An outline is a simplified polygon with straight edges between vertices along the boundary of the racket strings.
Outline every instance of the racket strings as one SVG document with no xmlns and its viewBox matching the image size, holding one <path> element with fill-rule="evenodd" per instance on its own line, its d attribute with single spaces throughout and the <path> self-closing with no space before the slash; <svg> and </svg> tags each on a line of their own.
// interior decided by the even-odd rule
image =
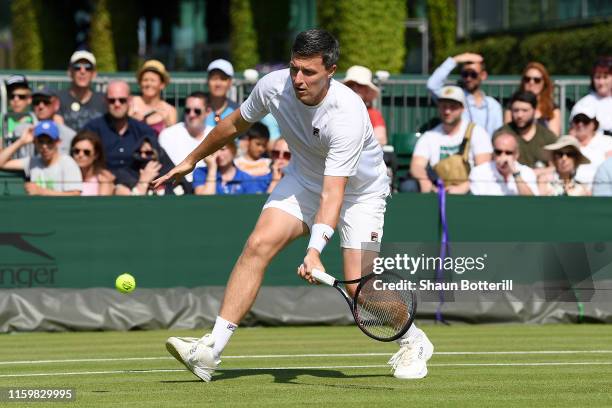
<svg viewBox="0 0 612 408">
<path fill-rule="evenodd" d="M 392 339 L 405 331 L 412 320 L 414 304 L 414 293 L 408 290 L 391 290 L 383 283 L 395 283 L 401 281 L 398 276 L 391 274 L 381 274 L 366 281 L 357 289 L 354 312 L 356 320 L 363 330 L 376 338 L 383 339 Z"/>
</svg>

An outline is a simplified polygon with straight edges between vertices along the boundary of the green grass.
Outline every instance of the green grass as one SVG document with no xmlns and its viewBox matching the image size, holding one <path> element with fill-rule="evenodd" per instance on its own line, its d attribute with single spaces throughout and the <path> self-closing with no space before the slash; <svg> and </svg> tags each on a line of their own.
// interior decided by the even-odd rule
<svg viewBox="0 0 612 408">
<path fill-rule="evenodd" d="M 612 325 L 462 325 L 458 326 L 423 326 L 437 349 L 429 365 L 429 376 L 423 380 L 401 381 L 392 377 L 388 367 L 382 367 L 397 347 L 370 340 L 353 327 L 322 327 L 240 328 L 225 351 L 223 364 L 211 384 L 202 383 L 165 352 L 164 341 L 169 335 L 200 336 L 202 331 L 93 332 L 73 333 L 25 333 L 0 336 L 0 387 L 37 388 L 67 387 L 76 389 L 77 401 L 69 403 L 0 403 L 1 406 L 65 407 L 243 407 L 348 406 L 352 404 L 362 407 L 394 406 L 441 407 L 472 406 L 569 407 L 584 406 L 595 407 L 612 406 Z M 548 354 L 444 354 L 449 352 L 538 351 L 555 351 Z M 387 355 L 306 357 L 299 354 L 330 354 L 363 353 L 383 353 Z M 93 359 L 107 358 L 111 361 L 70 361 L 18 364 L 14 361 Z M 229 358 L 233 356 L 271 355 L 292 355 L 280 358 Z M 373 367 L 357 368 L 338 368 L 338 366 L 365 366 Z M 51 374 L 47 376 L 24 376 L 32 373 Z M 559 353 L 570 349 L 581 353 Z M 549 365 L 525 365 L 533 363 L 549 363 Z M 77 375 L 61 375 L 61 373 L 81 373 Z"/>
</svg>

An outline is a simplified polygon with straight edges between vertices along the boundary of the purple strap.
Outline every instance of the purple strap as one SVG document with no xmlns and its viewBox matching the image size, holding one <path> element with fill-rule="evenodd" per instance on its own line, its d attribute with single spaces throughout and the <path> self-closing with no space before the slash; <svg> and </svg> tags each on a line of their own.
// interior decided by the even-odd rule
<svg viewBox="0 0 612 408">
<path fill-rule="evenodd" d="M 445 259 L 448 254 L 448 228 L 446 216 L 446 193 L 444 183 L 440 178 L 436 182 L 438 190 L 438 199 L 440 220 L 442 231 L 440 250 L 440 257 L 441 259 L 440 266 L 444 264 Z M 436 310 L 436 321 L 440 322 L 444 322 L 441 309 L 444 303 L 444 290 L 439 290 L 439 304 Z M 442 268 L 437 268 L 436 273 L 436 282 L 442 283 L 444 279 L 444 276 Z"/>
</svg>

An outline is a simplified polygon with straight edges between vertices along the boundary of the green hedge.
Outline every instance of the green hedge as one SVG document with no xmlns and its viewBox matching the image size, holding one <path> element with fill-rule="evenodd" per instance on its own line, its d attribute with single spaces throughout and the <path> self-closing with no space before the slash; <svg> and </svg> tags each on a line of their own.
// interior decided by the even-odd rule
<svg viewBox="0 0 612 408">
<path fill-rule="evenodd" d="M 96 57 L 97 69 L 103 72 L 117 72 L 117 67 L 111 21 L 111 17 L 109 12 L 107 0 L 97 0 L 95 3 L 95 9 L 92 18 L 89 39 L 91 50 Z"/>
<path fill-rule="evenodd" d="M 427 0 L 427 16 L 429 24 L 429 28 L 431 41 L 431 48 L 433 55 L 433 59 L 437 66 L 447 57 L 447 50 L 451 49 L 455 46 L 456 40 L 456 7 L 455 2 L 451 2 L 447 0 Z"/>
<path fill-rule="evenodd" d="M 543 63 L 551 74 L 574 75 L 583 75 L 590 72 L 592 64 L 598 56 L 607 55 L 612 55 L 612 22 L 605 22 L 591 27 L 548 31 L 534 34 L 495 36 L 459 44 L 448 52 L 449 56 L 468 51 L 480 53 L 485 57 L 489 74 L 520 74 L 527 63 L 531 61 L 537 61 Z"/>
<path fill-rule="evenodd" d="M 238 72 L 248 68 L 253 68 L 260 62 L 257 46 L 257 34 L 254 27 L 253 16 L 250 0 L 231 0 L 230 5 L 230 14 L 231 28 L 230 39 L 232 54 L 232 58 L 234 67 Z"/>
<path fill-rule="evenodd" d="M 365 66 L 374 71 L 382 69 L 394 73 L 400 73 L 403 67 L 406 51 L 404 35 L 405 31 L 406 5 L 404 1 L 398 0 L 381 0 L 373 2 L 369 0 L 323 0 L 318 2 L 318 20 L 321 26 L 334 34 L 340 42 L 341 52 L 338 70 L 343 71 L 356 64 Z"/>
<path fill-rule="evenodd" d="M 36 13 L 40 10 L 40 3 L 35 0 L 14 0 L 11 4 L 11 29 L 14 47 L 16 69 L 43 70 L 43 58 L 42 41 L 39 28 L 39 20 Z"/>
</svg>

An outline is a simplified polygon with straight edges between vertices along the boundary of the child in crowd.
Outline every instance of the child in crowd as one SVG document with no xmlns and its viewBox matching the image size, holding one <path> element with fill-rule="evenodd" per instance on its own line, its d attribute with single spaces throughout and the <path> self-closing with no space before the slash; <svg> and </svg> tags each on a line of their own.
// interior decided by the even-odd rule
<svg viewBox="0 0 612 408">
<path fill-rule="evenodd" d="M 270 171 L 271 159 L 262 157 L 266 151 L 270 137 L 269 132 L 266 126 L 259 122 L 256 122 L 246 133 L 247 144 L 245 154 L 235 160 L 235 166 L 242 171 L 252 176 L 264 176 L 270 174 L 271 170 Z"/>
</svg>

